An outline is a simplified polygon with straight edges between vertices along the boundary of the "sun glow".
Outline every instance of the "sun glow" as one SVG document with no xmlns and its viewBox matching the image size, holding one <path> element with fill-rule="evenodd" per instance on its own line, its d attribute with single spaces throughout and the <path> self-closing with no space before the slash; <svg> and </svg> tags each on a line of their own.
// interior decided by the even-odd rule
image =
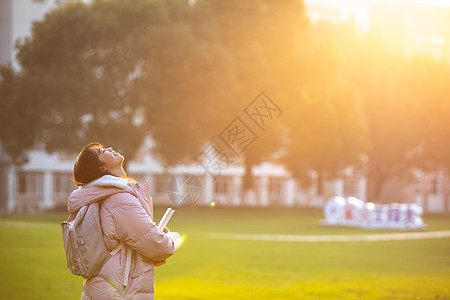
<svg viewBox="0 0 450 300">
<path fill-rule="evenodd" d="M 324 21 L 336 24 L 345 23 L 352 23 L 362 32 L 370 32 L 381 38 L 391 52 L 408 57 L 412 57 L 418 54 L 428 56 L 438 60 L 450 61 L 450 53 L 446 47 L 450 40 L 450 36 L 447 29 L 450 28 L 450 0 L 332 0 L 305 0 L 306 11 L 312 24 L 316 25 Z"/>
</svg>

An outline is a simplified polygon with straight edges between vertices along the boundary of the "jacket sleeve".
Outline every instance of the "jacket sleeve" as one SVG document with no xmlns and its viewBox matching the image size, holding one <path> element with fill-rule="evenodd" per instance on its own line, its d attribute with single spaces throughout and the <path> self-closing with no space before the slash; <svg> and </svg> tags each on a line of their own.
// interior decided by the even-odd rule
<svg viewBox="0 0 450 300">
<path fill-rule="evenodd" d="M 128 193 L 119 193 L 111 196 L 103 201 L 102 205 L 110 215 L 112 230 L 116 239 L 123 242 L 143 256 L 152 260 L 164 260 L 176 252 L 181 245 L 181 239 L 178 233 L 174 232 L 170 232 L 166 234 L 160 232 L 155 224 L 140 203 L 136 197 Z"/>
</svg>

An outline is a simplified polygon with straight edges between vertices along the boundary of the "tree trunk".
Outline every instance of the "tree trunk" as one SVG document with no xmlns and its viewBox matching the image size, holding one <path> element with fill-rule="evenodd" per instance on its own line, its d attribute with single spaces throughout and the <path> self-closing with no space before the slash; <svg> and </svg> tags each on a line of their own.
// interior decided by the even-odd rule
<svg viewBox="0 0 450 300">
<path fill-rule="evenodd" d="M 247 158 L 246 156 L 244 159 L 245 171 L 245 173 L 243 179 L 243 189 L 244 195 L 247 191 L 255 189 L 254 188 L 254 182 L 253 178 L 252 169 L 254 164 L 252 160 Z"/>
<path fill-rule="evenodd" d="M 246 205 L 252 206 L 257 205 L 258 201 L 257 196 L 254 185 L 254 180 L 252 172 L 252 169 L 255 164 L 254 160 L 249 158 L 249 156 L 245 156 L 244 159 L 245 173 L 243 178 L 241 195 L 241 199 L 243 199 L 243 203 Z"/>
<path fill-rule="evenodd" d="M 368 193 L 367 198 L 369 202 L 380 203 L 381 201 L 382 191 L 385 183 L 386 177 L 386 176 L 382 170 L 376 166 L 375 166 L 369 162 L 368 175 Z"/>
<path fill-rule="evenodd" d="M 9 160 L 7 156 L 3 151 L 1 148 L 1 143 L 0 146 L 0 217 L 6 216 L 8 212 L 8 176 L 9 164 Z"/>
<path fill-rule="evenodd" d="M 321 171 L 317 171 L 317 194 L 320 196 L 322 196 L 324 192 L 323 183 L 323 172 Z"/>
<path fill-rule="evenodd" d="M 448 176 L 445 173 L 443 183 L 444 181 L 443 190 L 443 198 L 444 208 L 444 212 L 448 212 L 449 210 L 450 202 L 449 204 L 450 198 L 450 191 L 449 187 L 450 183 Z"/>
<path fill-rule="evenodd" d="M 0 158 L 0 217 L 6 216 L 8 212 L 7 211 L 8 209 L 7 204 L 8 192 L 7 194 L 8 188 L 8 182 L 7 178 L 8 174 L 7 175 L 8 168 L 8 164 L 2 160 L 1 156 Z"/>
<path fill-rule="evenodd" d="M 384 184 L 384 180 L 382 176 L 376 176 L 378 177 L 374 178 L 373 198 L 373 202 L 378 203 L 382 202 L 381 201 L 381 195 Z"/>
</svg>

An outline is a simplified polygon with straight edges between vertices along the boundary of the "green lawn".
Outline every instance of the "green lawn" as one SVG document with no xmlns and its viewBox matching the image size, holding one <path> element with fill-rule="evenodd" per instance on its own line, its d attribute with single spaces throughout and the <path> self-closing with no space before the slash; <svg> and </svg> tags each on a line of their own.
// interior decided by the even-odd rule
<svg viewBox="0 0 450 300">
<path fill-rule="evenodd" d="M 215 208 L 177 209 L 169 227 L 173 230 L 181 232 L 185 239 L 183 246 L 164 266 L 157 268 L 156 291 L 155 299 L 169 300 L 176 299 L 450 299 L 450 238 L 420 240 L 369 242 L 326 242 L 318 243 L 218 240 L 209 238 L 209 233 L 297 234 L 308 235 L 392 233 L 391 230 L 366 231 L 361 229 L 320 227 L 318 221 L 323 218 L 321 210 L 294 208 L 259 209 L 239 208 Z M 42 216 L 0 218 L 0 299 L 79 299 L 82 287 L 82 278 L 71 275 L 66 266 L 59 223 L 65 218 L 66 214 L 50 214 Z M 424 215 L 429 231 L 450 230 L 450 214 Z M 162 216 L 164 209 L 159 209 L 155 212 L 158 220 Z"/>
</svg>

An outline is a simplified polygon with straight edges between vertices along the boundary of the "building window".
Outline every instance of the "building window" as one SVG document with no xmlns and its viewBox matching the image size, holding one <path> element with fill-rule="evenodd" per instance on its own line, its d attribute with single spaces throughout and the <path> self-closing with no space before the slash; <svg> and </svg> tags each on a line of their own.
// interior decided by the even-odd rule
<svg viewBox="0 0 450 300">
<path fill-rule="evenodd" d="M 73 178 L 71 173 L 54 173 L 54 190 L 55 194 L 62 194 L 67 195 L 69 194 L 77 187 L 73 181 Z"/>
<path fill-rule="evenodd" d="M 421 194 L 423 191 L 423 180 L 421 176 L 420 178 L 416 178 L 415 186 L 416 190 L 416 193 Z"/>
<path fill-rule="evenodd" d="M 281 196 L 282 182 L 281 178 L 269 178 L 269 191 L 270 197 L 274 198 L 278 198 Z"/>
<path fill-rule="evenodd" d="M 357 196 L 358 192 L 358 190 L 359 178 L 351 177 L 347 177 L 344 179 L 343 190 L 344 196 L 348 197 L 349 196 Z"/>
<path fill-rule="evenodd" d="M 159 193 L 159 194 L 168 192 L 168 187 L 170 176 L 167 174 L 159 174 L 153 176 L 154 180 L 154 185 L 155 193 Z"/>
<path fill-rule="evenodd" d="M 17 178 L 16 182 L 18 187 L 16 188 L 17 192 L 20 196 L 38 196 L 42 195 L 43 191 L 43 174 L 39 172 L 17 172 Z"/>
<path fill-rule="evenodd" d="M 437 175 L 433 176 L 432 176 L 430 180 L 430 193 L 433 194 L 438 194 L 439 192 L 439 179 Z"/>
<path fill-rule="evenodd" d="M 437 36 L 430 36 L 426 37 L 422 35 L 416 35 L 416 45 L 417 51 L 421 54 L 429 56 L 439 61 L 444 59 L 445 49 L 446 45 L 446 41 L 444 38 Z"/>
<path fill-rule="evenodd" d="M 229 178 L 225 176 L 219 176 L 215 178 L 217 179 L 216 180 L 214 184 L 214 193 L 217 194 L 226 194 L 230 192 L 230 189 Z"/>
<path fill-rule="evenodd" d="M 276 204 L 280 204 L 282 200 L 282 195 L 283 179 L 278 177 L 272 177 L 274 178 L 269 178 L 268 183 L 268 194 L 270 203 Z"/>
</svg>

